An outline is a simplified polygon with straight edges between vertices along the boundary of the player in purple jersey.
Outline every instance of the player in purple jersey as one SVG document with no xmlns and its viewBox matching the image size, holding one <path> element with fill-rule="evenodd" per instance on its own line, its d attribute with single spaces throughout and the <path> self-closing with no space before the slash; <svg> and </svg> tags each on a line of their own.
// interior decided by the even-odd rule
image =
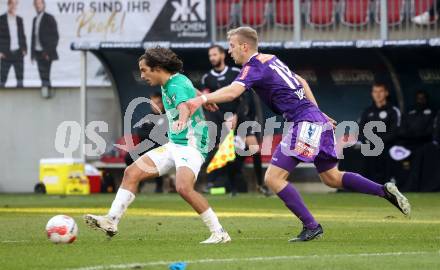
<svg viewBox="0 0 440 270">
<path fill-rule="evenodd" d="M 351 191 L 373 195 L 385 198 L 393 204 L 404 214 L 408 216 L 411 208 L 407 198 L 402 195 L 393 183 L 388 183 L 380 185 L 358 174 L 350 172 L 342 172 L 338 170 L 333 127 L 333 120 L 320 111 L 310 88 L 305 80 L 291 71 L 283 62 L 273 55 L 258 53 L 258 37 L 256 31 L 249 27 L 239 27 L 228 32 L 229 52 L 236 63 L 243 66 L 242 70 L 233 83 L 212 93 L 194 98 L 187 102 L 192 112 L 204 104 L 219 103 L 230 101 L 238 97 L 246 90 L 252 88 L 259 96 L 274 112 L 283 116 L 286 122 L 293 122 L 288 133 L 277 147 L 275 151 L 265 176 L 265 182 L 279 197 L 285 204 L 303 223 L 303 229 L 298 236 L 290 240 L 291 242 L 312 240 L 322 235 L 324 231 L 306 207 L 298 191 L 287 180 L 289 173 L 301 162 L 313 162 L 322 181 L 327 185 L 334 188 L 344 188 Z"/>
</svg>

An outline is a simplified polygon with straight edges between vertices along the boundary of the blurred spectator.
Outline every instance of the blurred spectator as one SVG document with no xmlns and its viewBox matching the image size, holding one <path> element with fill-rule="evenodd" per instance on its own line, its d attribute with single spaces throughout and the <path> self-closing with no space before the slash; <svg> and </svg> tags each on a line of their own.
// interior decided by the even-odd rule
<svg viewBox="0 0 440 270">
<path fill-rule="evenodd" d="M 440 191 L 440 158 L 439 160 L 440 152 L 440 110 L 434 120 L 433 141 L 425 144 L 416 153 L 413 162 L 413 167 L 406 188 L 408 191 L 423 192 L 433 192 Z"/>
<path fill-rule="evenodd" d="M 148 115 L 142 119 L 141 125 L 137 133 L 140 138 L 141 142 L 133 152 L 135 157 L 139 157 L 145 153 L 149 150 L 156 148 L 168 142 L 166 135 L 168 128 L 168 121 L 166 116 L 164 113 L 164 107 L 162 101 L 162 96 L 160 92 L 155 92 L 150 95 L 151 104 L 150 104 L 153 115 Z M 155 179 L 156 184 L 155 193 L 163 193 L 163 178 L 162 176 Z M 125 162 L 127 166 L 131 165 L 134 161 L 130 153 L 125 156 Z M 146 146 L 142 143 L 146 140 L 147 140 L 155 144 L 147 149 L 143 149 Z M 139 186 L 139 190 L 141 190 L 144 183 L 143 181 Z M 142 149 L 139 149 L 140 146 Z"/>
<path fill-rule="evenodd" d="M 434 120 L 433 129 L 433 140 L 434 144 L 439 145 L 440 143 L 440 110 L 439 110 Z"/>
<path fill-rule="evenodd" d="M 428 94 L 424 91 L 417 91 L 415 97 L 415 107 L 407 113 L 403 115 L 402 122 L 399 133 L 400 140 L 402 145 L 411 149 L 414 149 L 423 145 L 426 143 L 431 142 L 432 139 L 434 114 L 432 110 L 429 106 Z"/>
<path fill-rule="evenodd" d="M 417 178 L 420 174 L 421 164 L 421 157 L 424 146 L 432 141 L 433 123 L 434 116 L 429 104 L 428 96 L 426 92 L 420 90 L 415 93 L 415 103 L 414 108 L 410 109 L 408 113 L 404 114 L 402 118 L 402 123 L 399 129 L 399 139 L 395 146 L 390 149 L 391 163 L 391 174 L 397 185 L 402 191 L 417 191 L 421 180 Z"/>
<path fill-rule="evenodd" d="M 0 58 L 1 62 L 0 73 L 0 88 L 5 86 L 9 71 L 11 66 L 14 67 L 18 88 L 23 87 L 24 57 L 27 53 L 26 37 L 25 34 L 23 21 L 22 17 L 18 16 L 16 13 L 18 1 L 16 0 L 7 0 L 7 12 L 0 16 Z"/>
<path fill-rule="evenodd" d="M 225 120 L 225 113 L 232 113 L 234 121 L 233 125 L 235 130 L 241 123 L 248 121 L 256 121 L 256 116 L 253 92 L 247 90 L 242 97 L 231 102 L 219 104 L 219 110 L 215 112 L 205 112 L 208 121 L 214 122 L 217 127 L 216 147 L 210 152 L 206 160 L 206 165 L 210 162 L 216 152 L 222 136 L 221 132 L 223 123 Z M 224 48 L 218 45 L 214 45 L 209 48 L 208 52 L 209 60 L 213 68 L 202 77 L 202 92 L 213 92 L 223 87 L 229 85 L 238 76 L 240 69 L 234 67 L 230 67 L 225 64 L 225 60 L 226 54 Z M 229 188 L 233 195 L 239 190 L 246 190 L 242 175 L 242 169 L 244 162 L 244 157 L 237 155 L 236 159 L 223 168 L 214 171 L 208 174 L 208 185 L 213 185 L 214 181 L 227 178 L 229 181 Z M 246 131 L 245 138 L 236 138 L 236 142 L 241 141 L 239 144 L 249 148 L 254 152 L 253 159 L 254 168 L 257 180 L 258 190 L 264 194 L 269 196 L 270 192 L 265 186 L 263 182 L 263 178 L 260 149 L 259 148 L 259 143 L 255 134 L 249 127 Z"/>
<path fill-rule="evenodd" d="M 384 149 L 379 156 L 365 156 L 365 171 L 366 177 L 375 181 L 378 183 L 383 184 L 389 180 L 389 157 L 388 153 L 390 148 L 396 140 L 401 118 L 400 110 L 396 107 L 391 105 L 388 100 L 389 92 L 385 84 L 381 83 L 375 83 L 372 87 L 371 95 L 374 103 L 363 111 L 359 124 L 359 138 L 362 143 L 370 143 L 363 133 L 364 126 L 371 121 L 382 121 L 386 126 L 386 132 L 375 132 L 377 136 L 381 138 L 384 144 Z"/>
<path fill-rule="evenodd" d="M 234 67 L 230 67 L 225 64 L 225 58 L 226 56 L 224 48 L 218 45 L 213 45 L 208 50 L 208 54 L 212 69 L 204 75 L 201 80 L 201 91 L 205 93 L 213 92 L 221 88 L 230 84 L 236 77 L 239 73 L 239 69 Z M 209 152 L 204 165 L 208 165 L 217 151 L 222 138 L 226 134 L 221 134 L 222 132 L 223 123 L 225 120 L 225 113 L 230 113 L 236 117 L 240 103 L 240 99 L 235 100 L 227 103 L 218 104 L 219 110 L 211 112 L 205 110 L 205 114 L 207 121 L 213 122 L 217 128 L 217 133 L 215 139 L 215 147 Z M 230 175 L 228 172 L 232 167 L 235 167 L 237 175 L 241 170 L 241 166 L 236 166 L 240 164 L 235 164 L 235 166 L 227 166 L 213 171 L 207 175 L 208 183 L 207 188 L 217 185 L 221 185 L 227 182 Z M 238 162 L 237 158 L 233 163 Z"/>
<path fill-rule="evenodd" d="M 440 8 L 440 0 L 436 0 L 436 2 L 433 2 L 433 3 L 429 10 L 419 15 L 414 17 L 411 19 L 413 23 L 421 25 L 427 25 L 437 21 Z"/>
<path fill-rule="evenodd" d="M 246 131 L 245 135 L 244 142 L 244 147 L 251 152 L 256 154 L 252 154 L 253 166 L 257 183 L 257 190 L 261 193 L 267 196 L 273 195 L 264 183 L 264 178 L 262 168 L 261 154 L 260 143 L 258 139 L 257 134 L 253 132 L 250 126 Z M 257 98 L 254 91 L 245 91 L 242 100 L 240 104 L 240 109 L 238 112 L 238 119 L 237 128 L 243 123 L 248 121 L 256 123 L 257 121 L 257 115 L 255 99 Z M 245 157 L 237 157 L 243 161 Z"/>
</svg>

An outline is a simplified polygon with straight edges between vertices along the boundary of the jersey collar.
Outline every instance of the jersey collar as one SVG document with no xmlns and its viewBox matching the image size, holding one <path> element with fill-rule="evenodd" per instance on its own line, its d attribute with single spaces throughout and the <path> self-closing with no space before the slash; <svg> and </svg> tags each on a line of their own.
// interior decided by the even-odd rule
<svg viewBox="0 0 440 270">
<path fill-rule="evenodd" d="M 181 73 L 179 73 L 178 72 L 170 76 L 168 80 L 166 81 L 164 85 L 161 86 L 162 90 L 166 90 L 166 87 L 169 82 L 175 77 Z"/>
<path fill-rule="evenodd" d="M 221 72 L 217 72 L 213 69 L 211 69 L 211 74 L 216 77 L 218 77 L 223 76 L 228 70 L 229 68 L 226 64 L 225 67 Z"/>
<path fill-rule="evenodd" d="M 245 64 L 247 64 L 251 59 L 259 54 L 257 51 L 255 54 L 254 52 L 253 56 L 252 54 Z"/>
</svg>

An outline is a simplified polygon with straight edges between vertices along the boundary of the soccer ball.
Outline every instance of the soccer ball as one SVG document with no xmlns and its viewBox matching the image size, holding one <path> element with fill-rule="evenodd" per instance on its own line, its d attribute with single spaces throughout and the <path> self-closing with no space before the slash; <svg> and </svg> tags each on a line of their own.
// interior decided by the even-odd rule
<svg viewBox="0 0 440 270">
<path fill-rule="evenodd" d="M 76 223 L 74 219 L 69 216 L 63 215 L 56 215 L 49 220 L 46 226 L 47 235 L 50 241 L 54 243 L 71 243 L 75 241 L 78 233 L 78 228 Z"/>
</svg>

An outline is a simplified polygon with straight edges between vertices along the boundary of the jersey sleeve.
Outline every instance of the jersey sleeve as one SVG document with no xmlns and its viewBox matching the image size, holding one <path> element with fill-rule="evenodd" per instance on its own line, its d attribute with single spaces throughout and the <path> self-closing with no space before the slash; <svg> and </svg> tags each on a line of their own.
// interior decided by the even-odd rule
<svg viewBox="0 0 440 270">
<path fill-rule="evenodd" d="M 247 89 L 249 89 L 256 85 L 262 78 L 263 77 L 261 72 L 258 68 L 258 67 L 251 65 L 247 65 L 242 68 L 240 72 L 236 78 L 233 82 L 233 83 L 237 83 L 243 86 Z"/>
<path fill-rule="evenodd" d="M 176 86 L 178 85 L 174 85 L 169 89 L 172 91 L 170 91 L 175 98 L 174 103 L 176 108 L 180 103 L 185 102 L 194 97 L 195 97 L 195 90 L 193 86 L 186 85 L 182 85 Z"/>
</svg>

